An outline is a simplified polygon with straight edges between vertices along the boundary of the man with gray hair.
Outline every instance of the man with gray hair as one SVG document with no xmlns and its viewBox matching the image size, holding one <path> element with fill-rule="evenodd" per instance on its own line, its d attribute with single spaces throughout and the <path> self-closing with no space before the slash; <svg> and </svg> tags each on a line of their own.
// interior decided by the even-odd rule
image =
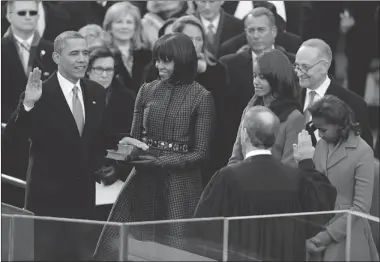
<svg viewBox="0 0 380 262">
<path fill-rule="evenodd" d="M 336 191 L 327 178 L 321 173 L 315 170 L 312 159 L 314 152 L 311 142 L 310 136 L 306 136 L 297 144 L 297 160 L 300 160 L 299 169 L 287 166 L 272 157 L 270 149 L 275 142 L 280 123 L 276 115 L 268 107 L 256 106 L 249 109 L 244 116 L 241 130 L 242 144 L 245 160 L 225 167 L 216 173 L 204 191 L 199 202 L 194 217 L 223 217 L 260 215 L 333 210 L 336 197 Z M 248 260 L 263 261 L 270 260 L 289 261 L 306 261 L 305 242 L 314 229 L 307 227 L 301 219 L 279 219 L 257 219 L 234 221 L 229 223 L 230 241 L 229 260 Z M 210 243 L 218 243 L 218 239 L 222 239 L 219 229 L 208 227 L 204 239 Z M 329 217 L 324 217 L 312 221 L 317 224 L 322 225 L 328 221 Z M 311 143 L 299 143 L 307 140 Z"/>
<path fill-rule="evenodd" d="M 319 139 L 318 132 L 313 128 L 310 115 L 307 109 L 311 104 L 320 99 L 325 95 L 334 95 L 349 105 L 355 114 L 356 120 L 360 123 L 361 131 L 361 137 L 373 148 L 373 137 L 370 128 L 368 107 L 364 99 L 349 90 L 342 87 L 329 78 L 328 71 L 331 65 L 333 57 L 330 46 L 321 39 L 309 39 L 302 44 L 297 53 L 294 67 L 299 80 L 300 86 L 303 88 L 302 93 L 302 103 L 304 111 L 306 128 L 312 136 L 314 145 Z"/>
<path fill-rule="evenodd" d="M 26 198 L 25 208 L 40 216 L 91 219 L 95 208 L 95 184 L 94 173 L 100 166 L 105 155 L 105 141 L 106 135 L 103 115 L 105 111 L 105 92 L 103 87 L 99 84 L 84 78 L 89 60 L 89 53 L 86 40 L 76 31 L 67 31 L 62 33 L 55 39 L 53 58 L 59 69 L 47 81 L 42 82 L 40 69 L 36 68 L 30 73 L 26 87 L 18 105 L 3 133 L 3 140 L 9 141 L 30 140 L 31 144 L 29 155 L 29 163 L 27 175 Z M 85 241 L 82 234 L 76 233 L 82 230 L 69 223 L 64 223 L 57 225 L 42 223 L 36 223 L 35 260 L 83 260 L 81 246 Z M 49 228 L 49 241 L 38 238 Z"/>
</svg>

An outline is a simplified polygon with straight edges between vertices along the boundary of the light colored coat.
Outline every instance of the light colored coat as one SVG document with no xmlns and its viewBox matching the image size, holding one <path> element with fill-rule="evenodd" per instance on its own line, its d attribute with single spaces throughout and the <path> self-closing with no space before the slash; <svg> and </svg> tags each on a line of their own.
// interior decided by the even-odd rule
<svg viewBox="0 0 380 262">
<path fill-rule="evenodd" d="M 280 124 L 280 128 L 276 138 L 275 144 L 272 148 L 272 154 L 274 158 L 280 161 L 285 164 L 295 167 L 297 167 L 297 163 L 295 161 L 293 157 L 293 143 L 297 143 L 298 134 L 304 127 L 304 117 L 300 111 L 294 109 L 289 115 L 286 121 L 285 121 Z M 233 147 L 233 151 L 228 163 L 228 165 L 244 160 L 244 156 L 241 143 L 241 129 L 242 121 L 241 121 L 237 135 L 236 140 Z M 242 115 L 242 119 L 246 112 L 250 107 L 246 107 Z"/>
<path fill-rule="evenodd" d="M 322 139 L 318 142 L 313 159 L 317 170 L 323 173 L 327 176 L 331 183 L 337 190 L 337 196 L 335 206 L 335 210 L 350 210 L 369 214 L 371 206 L 374 183 L 374 160 L 373 151 L 369 145 L 361 138 L 350 132 L 349 138 L 338 146 L 334 153 L 328 158 L 328 144 Z M 356 216 L 352 216 L 351 261 L 378 261 L 379 257 L 373 239 L 369 222 L 365 219 Z M 345 261 L 346 236 L 347 214 L 337 214 L 328 224 L 326 229 L 333 240 L 326 248 L 323 255 L 323 261 Z"/>
</svg>

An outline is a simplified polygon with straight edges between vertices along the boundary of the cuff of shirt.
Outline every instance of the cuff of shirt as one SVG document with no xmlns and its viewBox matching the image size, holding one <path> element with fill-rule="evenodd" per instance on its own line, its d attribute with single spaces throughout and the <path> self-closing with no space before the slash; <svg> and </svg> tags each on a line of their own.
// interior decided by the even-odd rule
<svg viewBox="0 0 380 262">
<path fill-rule="evenodd" d="M 27 105 L 23 104 L 25 111 L 28 112 L 32 109 L 33 109 L 33 107 L 25 106 Z"/>
</svg>

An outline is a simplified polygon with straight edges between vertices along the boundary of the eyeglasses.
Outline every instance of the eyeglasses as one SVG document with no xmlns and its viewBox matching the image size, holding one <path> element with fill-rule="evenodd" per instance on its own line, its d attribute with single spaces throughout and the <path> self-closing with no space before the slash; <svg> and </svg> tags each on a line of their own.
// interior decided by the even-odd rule
<svg viewBox="0 0 380 262">
<path fill-rule="evenodd" d="M 34 10 L 30 10 L 28 11 L 19 11 L 18 10 L 17 15 L 22 16 L 26 16 L 27 13 L 29 13 L 29 16 L 36 16 L 38 13 L 39 12 Z"/>
<path fill-rule="evenodd" d="M 112 68 L 105 68 L 97 67 L 93 67 L 92 69 L 95 73 L 99 75 L 103 74 L 103 72 L 106 72 L 107 75 L 110 75 L 114 73 L 114 69 Z"/>
<path fill-rule="evenodd" d="M 295 70 L 299 70 L 302 74 L 305 74 L 309 72 L 309 70 L 310 70 L 317 65 L 322 62 L 326 62 L 325 60 L 321 60 L 319 61 L 314 64 L 310 66 L 304 65 L 295 63 L 293 66 Z"/>
</svg>

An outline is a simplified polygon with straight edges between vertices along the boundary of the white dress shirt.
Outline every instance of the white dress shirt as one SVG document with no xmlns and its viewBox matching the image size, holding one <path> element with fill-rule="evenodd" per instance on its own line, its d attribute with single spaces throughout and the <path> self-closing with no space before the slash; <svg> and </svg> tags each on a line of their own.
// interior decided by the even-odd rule
<svg viewBox="0 0 380 262">
<path fill-rule="evenodd" d="M 325 81 L 316 89 L 314 90 L 316 93 L 314 97 L 314 102 L 315 102 L 321 99 L 325 94 L 331 82 L 331 79 L 328 77 L 326 77 Z M 312 90 L 308 89 L 307 89 L 305 98 L 304 109 L 303 108 L 304 112 L 309 107 L 310 101 L 310 95 L 309 95 Z M 318 130 L 317 129 L 314 133 L 317 140 L 317 142 L 320 138 L 318 134 Z M 311 121 L 311 117 L 310 115 L 310 119 L 306 120 L 307 122 Z"/>
<path fill-rule="evenodd" d="M 246 154 L 245 159 L 246 159 L 253 156 L 260 155 L 271 155 L 271 151 L 266 149 L 257 149 L 250 151 Z"/>
<path fill-rule="evenodd" d="M 84 121 L 85 119 L 85 112 L 83 95 L 79 79 L 78 81 L 75 85 L 65 78 L 58 72 L 57 75 L 58 81 L 65 97 L 67 103 L 72 113 L 73 113 L 73 108 L 72 104 L 73 96 L 73 90 L 74 86 L 77 86 L 78 88 L 78 97 L 81 103 L 81 106 L 83 111 Z"/>
<path fill-rule="evenodd" d="M 209 26 L 211 23 L 213 26 L 213 33 L 216 34 L 218 27 L 220 19 L 220 15 L 218 15 L 214 20 L 210 22 L 211 21 L 204 19 L 201 15 L 200 18 L 206 32 L 205 32 L 207 35 Z"/>
</svg>

